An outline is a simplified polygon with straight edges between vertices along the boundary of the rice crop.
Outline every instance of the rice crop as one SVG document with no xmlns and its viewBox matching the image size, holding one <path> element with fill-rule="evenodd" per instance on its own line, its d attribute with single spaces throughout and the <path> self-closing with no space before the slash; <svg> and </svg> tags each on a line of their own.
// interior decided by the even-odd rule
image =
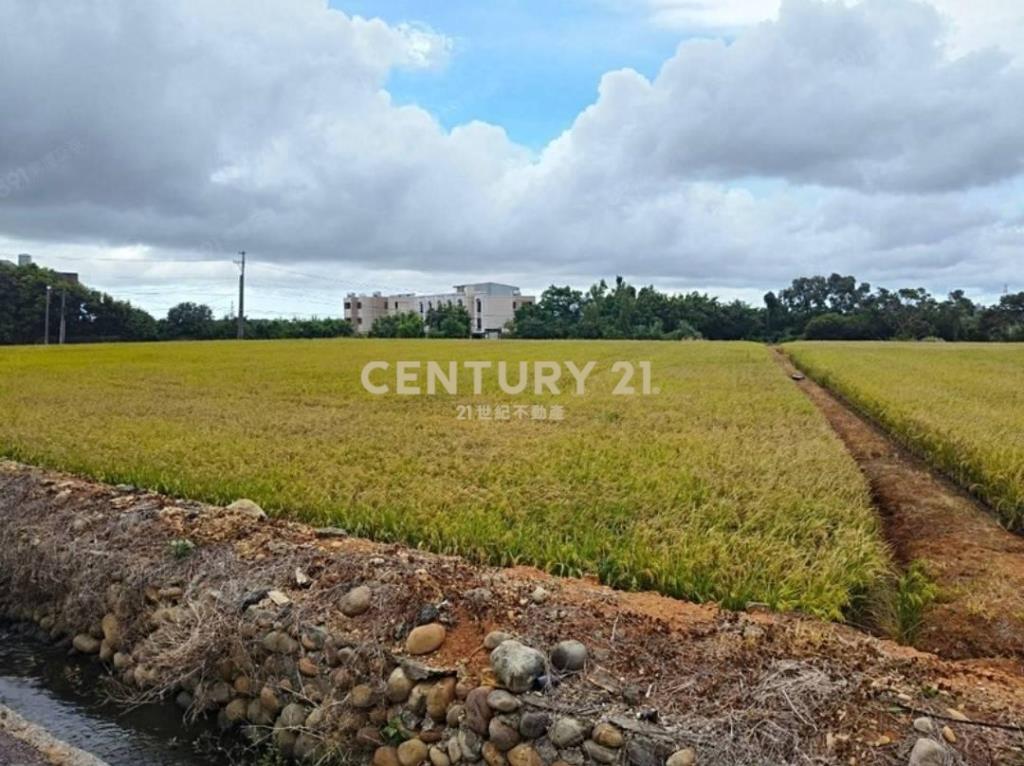
<svg viewBox="0 0 1024 766">
<path fill-rule="evenodd" d="M 617 588 L 652 588 L 670 595 L 740 607 L 752 601 L 837 619 L 883 579 L 890 567 L 863 478 L 818 412 L 778 369 L 765 347 L 753 343 L 561 342 L 344 339 L 323 341 L 225 342 L 0 348 L 0 452 L 15 459 L 219 503 L 250 497 L 272 513 L 318 524 L 340 525 L 352 533 L 502 565 L 529 564 L 563 575 L 594 575 Z M 494 367 L 503 360 L 512 371 L 545 359 L 563 366 L 562 392 L 504 393 Z M 428 396 L 421 366 L 417 380 L 421 395 L 399 395 L 395 368 L 398 361 L 456 365 L 456 394 L 446 393 L 443 379 Z M 580 396 L 562 363 L 596 364 Z M 370 382 L 390 387 L 387 394 L 371 395 L 360 380 L 364 365 L 385 361 L 390 367 L 372 371 Z M 635 364 L 634 395 L 613 394 L 621 380 L 620 360 Z M 470 361 L 490 362 L 477 396 Z M 645 375 L 641 362 L 649 362 L 648 395 L 642 395 Z"/>
<path fill-rule="evenodd" d="M 1024 344 L 875 343 L 827 343 L 798 342 L 785 347 L 798 365 L 815 379 L 845 398 L 936 468 L 991 505 L 1007 528 L 1024 529 Z"/>
</svg>

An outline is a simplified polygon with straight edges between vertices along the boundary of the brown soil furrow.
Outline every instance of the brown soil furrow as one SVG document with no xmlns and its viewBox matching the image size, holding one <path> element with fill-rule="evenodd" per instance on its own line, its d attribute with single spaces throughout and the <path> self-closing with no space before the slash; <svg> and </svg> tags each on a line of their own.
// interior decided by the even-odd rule
<svg viewBox="0 0 1024 766">
<path fill-rule="evenodd" d="M 807 378 L 796 383 L 819 409 L 846 446 L 867 479 L 888 540 L 898 563 L 904 566 L 919 560 L 942 591 L 936 603 L 928 610 L 915 646 L 947 657 L 960 659 L 986 657 L 1024 658 L 1024 540 L 1003 528 L 985 507 L 895 443 L 888 435 L 822 386 Z M 787 374 L 797 372 L 791 361 L 780 351 L 776 355 Z"/>
</svg>

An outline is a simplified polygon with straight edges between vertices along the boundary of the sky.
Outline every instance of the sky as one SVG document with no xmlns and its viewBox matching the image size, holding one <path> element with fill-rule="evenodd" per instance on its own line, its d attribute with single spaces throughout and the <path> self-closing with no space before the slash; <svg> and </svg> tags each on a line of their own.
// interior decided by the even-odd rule
<svg viewBox="0 0 1024 766">
<path fill-rule="evenodd" d="M 989 302 L 1006 288 L 1024 291 L 1024 5 L 1015 0 L 497 0 L 161 0 L 80 0 L 72 5 L 0 0 L 0 259 L 24 253 L 160 315 L 182 299 L 210 304 L 219 315 L 235 310 L 238 250 L 247 251 L 247 313 L 251 316 L 337 316 L 346 292 L 439 291 L 457 283 L 495 279 L 536 292 L 553 283 L 582 287 L 616 275 L 671 291 L 700 290 L 754 302 L 798 276 L 839 272 L 887 287 L 923 286 L 940 295 L 956 287 Z"/>
</svg>

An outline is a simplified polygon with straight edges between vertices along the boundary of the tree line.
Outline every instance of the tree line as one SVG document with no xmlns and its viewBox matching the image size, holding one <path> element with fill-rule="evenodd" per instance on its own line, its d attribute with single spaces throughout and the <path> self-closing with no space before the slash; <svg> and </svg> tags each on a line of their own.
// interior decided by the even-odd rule
<svg viewBox="0 0 1024 766">
<path fill-rule="evenodd" d="M 850 276 L 833 275 L 796 278 L 787 288 L 766 294 L 760 307 L 737 300 L 725 302 L 701 292 L 669 294 L 650 286 L 637 288 L 618 276 L 610 287 L 603 279 L 586 291 L 551 285 L 536 303 L 521 305 L 507 329 L 511 337 L 560 339 L 687 339 L 783 341 L 801 338 L 828 340 L 940 339 L 950 341 L 1024 341 L 1024 292 L 1003 295 L 995 305 L 976 304 L 957 289 L 940 300 L 921 288 L 879 289 Z M 216 318 L 208 305 L 185 302 L 171 308 L 161 320 L 130 304 L 62 277 L 59 273 L 33 265 L 21 266 L 0 262 L 0 345 L 41 343 L 44 334 L 47 285 L 52 288 L 50 310 L 51 343 L 56 341 L 62 293 L 64 297 L 67 342 L 137 341 L 235 338 L 237 331 L 236 317 Z M 464 306 L 437 306 L 423 318 L 415 313 L 378 317 L 370 331 L 371 337 L 470 337 L 470 316 Z M 345 337 L 353 335 L 352 323 L 339 319 L 245 319 L 245 336 L 252 339 Z"/>
<path fill-rule="evenodd" d="M 762 306 L 752 306 L 740 300 L 725 302 L 703 293 L 666 294 L 649 285 L 638 289 L 618 276 L 611 287 L 603 279 L 585 292 L 568 287 L 550 286 L 536 303 L 520 307 L 509 329 L 514 336 L 524 338 L 684 339 L 784 341 L 802 338 L 822 340 L 918 340 L 930 338 L 952 341 L 1024 341 L 1024 292 L 1003 295 L 995 305 L 987 306 L 971 301 L 960 289 L 939 300 L 922 288 L 907 288 L 894 291 L 860 282 L 851 276 L 834 275 L 796 278 L 787 289 L 765 294 Z"/>
<path fill-rule="evenodd" d="M 164 318 L 158 319 L 141 309 L 63 277 L 59 273 L 33 264 L 21 266 L 0 262 L 0 344 L 41 344 L 45 334 L 47 285 L 51 288 L 49 322 L 51 343 L 57 342 L 63 294 L 67 343 L 134 341 L 226 339 L 237 337 L 237 319 L 233 317 L 216 318 L 208 305 L 185 302 L 172 307 Z M 257 319 L 245 318 L 245 336 L 250 339 L 310 338 L 350 336 L 354 330 L 348 321 L 336 319 Z"/>
</svg>

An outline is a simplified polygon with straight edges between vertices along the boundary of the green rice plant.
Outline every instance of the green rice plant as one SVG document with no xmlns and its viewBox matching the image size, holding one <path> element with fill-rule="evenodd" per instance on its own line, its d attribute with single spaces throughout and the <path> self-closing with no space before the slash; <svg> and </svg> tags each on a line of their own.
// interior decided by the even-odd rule
<svg viewBox="0 0 1024 766">
<path fill-rule="evenodd" d="M 781 372 L 766 347 L 751 343 L 448 341 L 346 339 L 315 341 L 167 343 L 0 349 L 0 454 L 105 480 L 222 504 L 247 496 L 275 515 L 344 527 L 352 533 L 502 565 L 531 564 L 563 576 L 595 575 L 618 588 L 659 590 L 664 594 L 743 608 L 749 600 L 837 619 L 890 569 L 864 478 L 817 410 Z M 364 364 L 375 360 L 429 362 L 534 362 L 540 360 L 597 364 L 584 393 L 502 393 L 494 376 L 485 377 L 480 395 L 473 394 L 472 372 L 459 365 L 457 395 L 372 395 L 359 382 Z M 564 420 L 459 420 L 457 406 L 563 406 Z M 651 362 L 652 394 L 616 396 L 616 361 Z"/>
<path fill-rule="evenodd" d="M 785 345 L 786 350 L 803 371 L 841 396 L 888 431 L 897 440 L 991 506 L 1006 527 L 1024 531 L 1024 344 L 939 344 L 872 342 L 858 343 L 800 342 Z"/>
</svg>

